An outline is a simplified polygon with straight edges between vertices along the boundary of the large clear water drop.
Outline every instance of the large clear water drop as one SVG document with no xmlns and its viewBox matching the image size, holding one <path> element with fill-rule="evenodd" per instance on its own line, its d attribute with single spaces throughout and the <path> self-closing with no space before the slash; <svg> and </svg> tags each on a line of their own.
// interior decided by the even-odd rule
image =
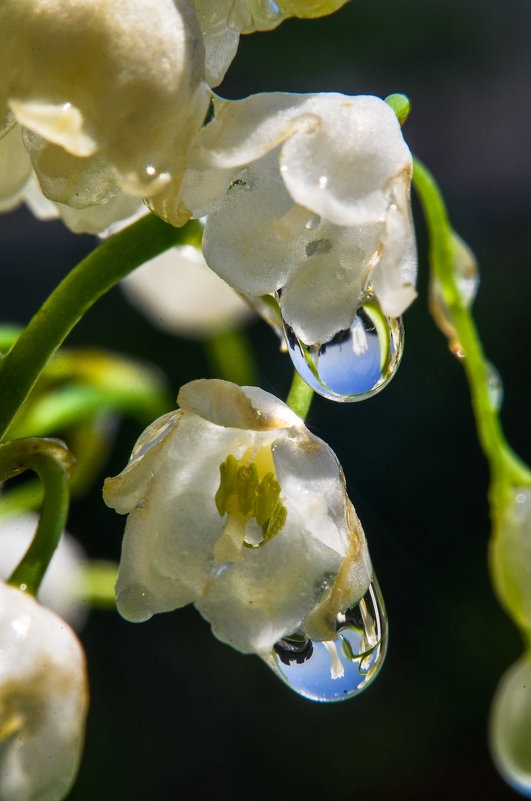
<svg viewBox="0 0 531 801">
<path fill-rule="evenodd" d="M 375 580 L 358 604 L 338 615 L 337 626 L 338 637 L 335 641 L 323 642 L 311 641 L 302 630 L 277 642 L 272 652 L 263 658 L 281 680 L 297 693 L 311 700 L 322 702 L 335 702 L 345 700 L 358 694 L 374 680 L 384 661 L 387 644 L 387 617 L 379 588 Z"/>
<path fill-rule="evenodd" d="M 291 326 L 284 321 L 285 335 L 289 353 L 295 368 L 303 380 L 317 393 L 329 399 L 341 402 L 352 402 L 362 400 L 382 390 L 396 373 L 403 351 L 404 332 L 401 318 L 389 318 L 384 315 L 376 299 L 372 297 L 359 309 L 350 328 L 339 332 L 327 343 L 320 345 L 307 345 L 299 339 Z"/>
</svg>

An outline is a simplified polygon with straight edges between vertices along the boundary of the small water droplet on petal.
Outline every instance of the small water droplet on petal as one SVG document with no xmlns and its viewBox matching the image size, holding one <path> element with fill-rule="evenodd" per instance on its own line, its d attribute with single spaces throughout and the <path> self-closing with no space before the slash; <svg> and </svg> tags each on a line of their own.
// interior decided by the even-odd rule
<svg viewBox="0 0 531 801">
<path fill-rule="evenodd" d="M 132 622 L 143 622 L 151 618 L 155 612 L 154 605 L 154 599 L 150 591 L 141 584 L 132 584 L 119 592 L 116 600 L 117 608 L 121 616 Z"/>
<path fill-rule="evenodd" d="M 308 230 L 314 230 L 320 226 L 321 222 L 321 218 L 318 214 L 313 214 L 308 220 L 305 224 L 305 228 Z"/>
<path fill-rule="evenodd" d="M 291 326 L 284 321 L 285 335 L 289 353 L 295 368 L 306 383 L 319 394 L 329 399 L 341 402 L 350 402 L 362 400 L 382 390 L 396 373 L 402 355 L 404 335 L 401 318 L 389 318 L 384 316 L 377 301 L 371 298 L 359 309 L 350 328 L 339 332 L 328 342 L 322 345 L 307 344 L 298 338 Z"/>
<path fill-rule="evenodd" d="M 323 702 L 333 702 L 345 700 L 358 694 L 374 680 L 384 661 L 387 644 L 387 619 L 379 587 L 374 579 L 364 597 L 352 608 L 338 615 L 338 637 L 335 641 L 319 642 L 310 640 L 302 630 L 282 639 L 276 643 L 272 652 L 263 658 L 280 679 L 297 693 L 311 700 Z"/>
</svg>

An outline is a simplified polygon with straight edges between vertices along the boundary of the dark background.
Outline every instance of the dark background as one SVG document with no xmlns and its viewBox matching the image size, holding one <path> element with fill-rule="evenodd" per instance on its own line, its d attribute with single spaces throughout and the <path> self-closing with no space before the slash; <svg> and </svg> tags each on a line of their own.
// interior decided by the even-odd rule
<svg viewBox="0 0 531 801">
<path fill-rule="evenodd" d="M 491 594 L 486 560 L 489 525 L 486 505 L 487 467 L 477 444 L 464 374 L 429 317 L 426 306 L 427 265 L 424 225 L 415 205 L 420 259 L 419 299 L 405 316 L 407 339 L 402 366 L 389 388 L 366 403 L 338 405 L 316 398 L 307 424 L 334 448 L 346 472 L 350 495 L 362 520 L 389 612 L 391 648 L 379 679 L 359 698 L 337 705 L 320 705 L 301 699 L 285 688 L 257 658 L 242 656 L 216 641 L 192 607 L 135 626 L 108 612 L 93 612 L 82 636 L 88 655 L 92 696 L 85 755 L 71 801 L 144 801 L 213 796 L 300 801 L 370 799 L 508 799 L 515 797 L 494 772 L 486 748 L 486 723 L 491 698 L 501 673 L 521 652 L 519 637 Z M 354 0 L 334 16 L 316 21 L 289 21 L 273 32 L 245 37 L 220 93 L 233 98 L 259 91 L 339 91 L 352 94 L 408 93 L 413 108 L 403 133 L 414 152 L 430 167 L 442 185 L 454 226 L 473 248 L 481 265 L 482 283 L 474 310 L 486 351 L 503 376 L 505 395 L 502 418 L 509 439 L 525 460 L 531 460 L 531 439 L 528 425 L 530 260 L 528 255 L 531 166 L 529 147 L 531 52 L 529 45 L 531 7 L 528 0 L 378 0 Z M 93 239 L 71 235 L 60 223 L 37 223 L 24 208 L 0 217 L 2 248 L 1 320 L 24 323 L 65 273 L 93 246 Z M 202 347 L 157 332 L 114 290 L 89 313 L 69 338 L 69 344 L 96 345 L 152 361 L 166 372 L 172 392 L 189 379 L 211 375 Z M 94 557 L 118 558 L 124 521 L 102 504 L 99 487 L 72 508 L 69 527 Z M 284 398 L 292 376 L 288 357 L 279 354 L 274 334 L 258 321 L 249 330 L 262 387 Z M 124 423 L 106 475 L 120 471 L 139 431 L 132 422 Z"/>
</svg>

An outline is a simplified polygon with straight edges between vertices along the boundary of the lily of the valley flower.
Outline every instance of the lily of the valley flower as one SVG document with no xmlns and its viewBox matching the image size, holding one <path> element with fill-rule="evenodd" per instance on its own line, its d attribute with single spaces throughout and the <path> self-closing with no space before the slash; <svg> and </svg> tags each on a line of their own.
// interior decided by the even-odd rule
<svg viewBox="0 0 531 801">
<path fill-rule="evenodd" d="M 409 198 L 412 162 L 394 111 L 383 101 L 373 96 L 347 96 L 339 94 L 302 95 L 280 94 L 255 95 L 241 101 L 216 100 L 213 120 L 201 131 L 191 152 L 190 167 L 183 182 L 181 198 L 196 216 L 208 214 L 202 249 L 209 266 L 240 292 L 250 295 L 279 294 L 283 317 L 302 341 L 309 345 L 327 343 L 337 332 L 349 328 L 371 285 L 386 316 L 398 317 L 415 297 L 416 253 Z"/>
<path fill-rule="evenodd" d="M 180 409 L 155 421 L 138 440 L 129 464 L 118 477 L 107 479 L 104 490 L 105 502 L 128 516 L 117 585 L 117 607 L 124 617 L 135 622 L 148 619 L 153 614 L 192 603 L 211 624 L 215 636 L 241 651 L 268 654 L 277 640 L 302 628 L 314 640 L 328 641 L 337 639 L 336 615 L 359 601 L 371 583 L 372 571 L 364 534 L 347 494 L 342 470 L 330 447 L 310 433 L 301 420 L 285 404 L 259 388 L 237 386 L 220 380 L 198 380 L 181 387 L 178 399 Z"/>
<path fill-rule="evenodd" d="M 191 244 L 171 248 L 138 268 L 123 280 L 121 285 L 128 298 L 159 328 L 182 336 L 201 339 L 241 324 L 252 315 L 252 307 L 208 267 L 200 251 Z"/>
<path fill-rule="evenodd" d="M 82 749 L 88 695 L 84 652 L 76 636 L 66 623 L 31 597 L 17 589 L 0 583 L 0 798 L 4 801 L 58 801 L 65 797 L 75 778 Z"/>
<path fill-rule="evenodd" d="M 101 228 L 131 213 L 131 201 L 115 201 L 124 192 L 137 198 L 155 195 L 171 180 L 177 186 L 185 164 L 190 140 L 200 128 L 208 106 L 209 94 L 204 78 L 204 49 L 196 15 L 186 0 L 46 0 L 5 0 L 0 7 L 0 26 L 3 36 L 0 60 L 2 83 L 0 90 L 0 137 L 5 136 L 17 121 L 23 128 L 24 144 L 45 195 L 52 200 L 79 210 L 94 206 L 107 207 L 105 219 L 100 221 Z M 24 171 L 29 178 L 31 164 L 18 161 L 17 175 L 10 178 L 10 186 L 0 185 L 1 199 L 13 198 L 23 187 Z M 20 143 L 13 140 L 12 147 L 20 149 Z"/>
</svg>

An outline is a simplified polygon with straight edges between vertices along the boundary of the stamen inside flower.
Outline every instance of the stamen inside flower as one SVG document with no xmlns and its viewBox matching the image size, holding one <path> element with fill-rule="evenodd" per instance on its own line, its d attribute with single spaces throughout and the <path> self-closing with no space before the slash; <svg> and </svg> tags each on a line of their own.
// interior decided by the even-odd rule
<svg viewBox="0 0 531 801">
<path fill-rule="evenodd" d="M 220 515 L 228 514 L 227 520 L 223 534 L 214 545 L 214 558 L 219 562 L 237 562 L 244 558 L 242 551 L 243 546 L 250 549 L 260 548 L 276 536 L 284 526 L 287 516 L 287 511 L 280 498 L 281 489 L 275 475 L 275 470 L 270 446 L 263 446 L 255 455 L 253 461 L 248 450 L 239 461 L 231 454 L 220 466 L 220 483 L 215 496 L 216 507 Z M 253 520 L 260 527 L 262 535 L 261 541 L 256 542 L 255 537 L 250 535 L 248 524 Z"/>
</svg>

